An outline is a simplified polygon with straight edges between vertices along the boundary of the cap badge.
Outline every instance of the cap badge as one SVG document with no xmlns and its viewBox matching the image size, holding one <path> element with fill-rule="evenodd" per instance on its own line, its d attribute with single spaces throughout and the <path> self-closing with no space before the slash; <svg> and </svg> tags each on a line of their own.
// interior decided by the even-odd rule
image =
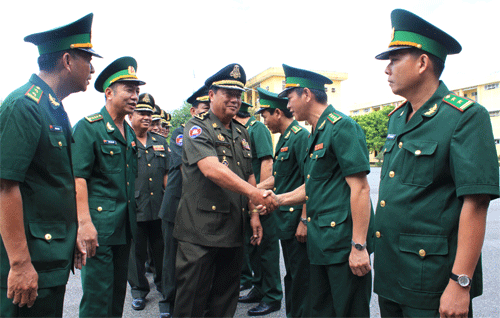
<svg viewBox="0 0 500 318">
<path fill-rule="evenodd" d="M 142 101 L 146 103 L 150 103 L 150 99 L 148 94 L 144 94 L 146 95 L 144 96 Z"/>
<path fill-rule="evenodd" d="M 129 66 L 128 69 L 128 74 L 131 75 L 136 75 L 136 72 L 134 67 L 133 66 Z"/>
<path fill-rule="evenodd" d="M 239 71 L 239 66 L 237 65 L 235 65 L 232 71 L 231 70 L 230 76 L 236 79 L 240 78 L 241 76 L 240 69 Z"/>
</svg>

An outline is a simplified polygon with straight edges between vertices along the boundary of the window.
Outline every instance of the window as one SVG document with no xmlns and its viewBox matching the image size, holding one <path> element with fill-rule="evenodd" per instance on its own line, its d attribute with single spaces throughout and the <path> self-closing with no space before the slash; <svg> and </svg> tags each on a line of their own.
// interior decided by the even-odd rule
<svg viewBox="0 0 500 318">
<path fill-rule="evenodd" d="M 265 90 L 266 89 L 268 92 L 269 90 L 269 86 L 266 86 Z"/>
<path fill-rule="evenodd" d="M 353 115 L 358 115 L 359 114 L 359 110 L 355 110 L 357 111 L 353 111 Z"/>
<path fill-rule="evenodd" d="M 500 110 L 496 110 L 498 111 L 490 111 L 489 113 L 491 118 L 492 117 L 496 117 L 500 116 Z"/>
<path fill-rule="evenodd" d="M 336 90 L 333 86 L 331 89 L 332 94 L 333 92 L 334 94 Z"/>
<path fill-rule="evenodd" d="M 499 87 L 499 83 L 493 83 L 495 84 L 491 84 L 485 85 L 485 90 L 490 90 L 495 89 Z"/>
<path fill-rule="evenodd" d="M 370 111 L 370 109 L 368 108 L 366 109 L 364 109 L 364 113 L 369 113 Z"/>
<path fill-rule="evenodd" d="M 471 95 L 471 99 L 475 100 L 476 102 L 477 100 L 477 92 L 472 92 Z"/>
</svg>

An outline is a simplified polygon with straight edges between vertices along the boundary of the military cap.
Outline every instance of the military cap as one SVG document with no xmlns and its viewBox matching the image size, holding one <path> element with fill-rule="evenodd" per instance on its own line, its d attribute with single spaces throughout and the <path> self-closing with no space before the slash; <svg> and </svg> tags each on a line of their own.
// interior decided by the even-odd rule
<svg viewBox="0 0 500 318">
<path fill-rule="evenodd" d="M 397 50 L 412 48 L 417 48 L 434 55 L 443 61 L 445 61 L 447 54 L 458 54 L 462 49 L 460 44 L 452 37 L 440 29 L 414 14 L 408 11 L 401 9 L 396 9 L 391 12 L 392 32 L 391 41 L 389 45 L 389 49 L 384 52 L 377 55 L 376 59 L 384 60 L 389 58 L 390 53 Z"/>
<path fill-rule="evenodd" d="M 163 110 L 161 110 L 160 119 L 161 117 L 161 123 L 163 124 L 167 124 L 167 126 L 171 127 L 170 122 L 171 118 L 171 114 L 166 112 Z"/>
<path fill-rule="evenodd" d="M 155 103 L 154 99 L 152 95 L 148 93 L 143 93 L 139 95 L 139 100 L 137 105 L 136 106 L 135 111 L 148 111 L 153 112 L 155 104 Z"/>
<path fill-rule="evenodd" d="M 40 55 L 61 51 L 72 49 L 78 49 L 89 53 L 97 57 L 101 57 L 92 49 L 91 38 L 91 29 L 93 17 L 93 12 L 74 22 L 64 26 L 46 31 L 29 35 L 24 38 L 24 41 L 32 43 L 37 46 Z"/>
<path fill-rule="evenodd" d="M 161 120 L 161 116 L 162 112 L 161 108 L 157 105 L 154 105 L 154 109 L 152 117 L 152 121 L 159 120 Z"/>
<path fill-rule="evenodd" d="M 259 94 L 259 98 L 260 108 L 256 113 L 257 114 L 262 113 L 264 110 L 269 109 L 274 109 L 287 110 L 288 98 L 283 98 L 278 96 L 278 94 L 270 92 L 264 89 L 259 87 L 257 90 Z"/>
<path fill-rule="evenodd" d="M 333 83 L 330 79 L 324 76 L 317 73 L 306 70 L 296 68 L 283 64 L 283 67 L 286 78 L 285 89 L 277 96 L 281 97 L 285 97 L 289 90 L 299 87 L 306 87 L 310 89 L 316 89 L 324 91 L 325 88 L 324 85 Z"/>
<path fill-rule="evenodd" d="M 242 101 L 241 106 L 239 110 L 241 112 L 247 112 L 248 114 L 249 109 L 253 108 L 254 107 L 250 104 L 245 102 L 243 102 Z"/>
<path fill-rule="evenodd" d="M 208 104 L 209 100 L 208 92 L 209 88 L 204 85 L 191 95 L 186 101 L 194 107 L 195 107 L 201 102 L 207 102 Z"/>
<path fill-rule="evenodd" d="M 229 89 L 235 89 L 239 90 L 244 91 L 244 87 L 246 82 L 246 75 L 244 69 L 238 64 L 233 64 L 228 65 L 206 80 L 205 86 L 209 88 L 213 85 L 214 86 Z"/>
<path fill-rule="evenodd" d="M 109 86 L 117 82 L 135 82 L 139 85 L 143 85 L 146 83 L 140 80 L 139 80 L 136 74 L 137 66 L 137 61 L 132 57 L 126 56 L 117 59 L 107 66 L 100 74 L 97 78 L 94 85 L 96 90 L 100 92 L 104 92 Z"/>
</svg>

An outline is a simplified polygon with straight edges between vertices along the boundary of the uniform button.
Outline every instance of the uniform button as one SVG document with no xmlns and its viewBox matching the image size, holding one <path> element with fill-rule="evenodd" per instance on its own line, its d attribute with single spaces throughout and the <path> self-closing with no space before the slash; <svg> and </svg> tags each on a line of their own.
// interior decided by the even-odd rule
<svg viewBox="0 0 500 318">
<path fill-rule="evenodd" d="M 403 144 L 403 142 L 400 142 L 398 145 L 399 148 L 402 148 Z"/>
<path fill-rule="evenodd" d="M 386 203 L 383 199 L 381 202 L 380 200 L 380 205 L 381 207 L 385 207 Z"/>
<path fill-rule="evenodd" d="M 48 241 L 50 241 L 52 238 L 51 234 L 47 233 L 48 234 L 45 234 L 44 238 Z"/>
<path fill-rule="evenodd" d="M 148 167 L 151 167 L 151 165 L 152 164 L 148 163 Z"/>
<path fill-rule="evenodd" d="M 313 155 L 313 154 L 311 152 L 310 157 L 311 159 Z"/>
<path fill-rule="evenodd" d="M 212 206 L 212 210 L 216 210 L 216 206 Z"/>
<path fill-rule="evenodd" d="M 317 160 L 318 156 L 317 154 L 315 158 L 316 158 Z"/>
<path fill-rule="evenodd" d="M 103 210 L 101 206 L 100 205 L 97 209 L 98 212 L 101 212 Z"/>
<path fill-rule="evenodd" d="M 130 199 L 129 201 L 128 199 L 128 203 L 131 203 Z"/>
<path fill-rule="evenodd" d="M 308 196 L 305 197 L 307 202 L 308 199 Z"/>
<path fill-rule="evenodd" d="M 240 162 L 237 162 L 238 167 L 240 164 Z"/>
<path fill-rule="evenodd" d="M 419 254 L 421 257 L 425 257 L 426 255 L 426 251 L 424 249 L 420 249 L 422 250 L 419 250 Z"/>
<path fill-rule="evenodd" d="M 243 213 L 245 210 L 245 208 L 242 208 Z"/>
<path fill-rule="evenodd" d="M 112 155 L 113 157 L 114 153 L 113 151 L 112 151 L 110 151 L 110 155 Z"/>
<path fill-rule="evenodd" d="M 153 192 L 151 192 L 150 195 L 153 196 Z"/>
<path fill-rule="evenodd" d="M 278 156 L 275 156 L 275 160 L 279 159 L 278 158 Z"/>
<path fill-rule="evenodd" d="M 309 218 L 308 216 L 307 221 L 310 222 L 311 220 L 310 216 Z"/>
<path fill-rule="evenodd" d="M 310 174 L 308 174 L 307 177 L 308 180 L 310 178 Z"/>
<path fill-rule="evenodd" d="M 336 222 L 332 221 L 331 223 L 331 227 L 335 227 L 336 226 Z"/>
<path fill-rule="evenodd" d="M 127 163 L 126 167 L 128 168 L 129 166 Z"/>
<path fill-rule="evenodd" d="M 146 149 L 145 153 L 149 153 L 148 149 L 147 151 Z"/>
<path fill-rule="evenodd" d="M 226 152 L 224 149 L 223 151 L 224 155 Z"/>
<path fill-rule="evenodd" d="M 129 182 L 127 182 L 127 186 L 129 186 Z"/>
<path fill-rule="evenodd" d="M 381 237 L 381 233 L 378 231 L 376 231 L 375 235 L 378 239 L 379 238 Z"/>
<path fill-rule="evenodd" d="M 415 155 L 419 156 L 421 154 L 421 150 L 416 150 L 415 153 Z"/>
<path fill-rule="evenodd" d="M 276 175 L 276 171 L 275 170 L 274 175 Z"/>
<path fill-rule="evenodd" d="M 395 176 L 395 172 L 394 171 L 390 171 L 389 174 L 390 178 L 393 178 Z"/>
<path fill-rule="evenodd" d="M 292 207 L 288 210 L 291 212 L 295 211 L 294 210 L 294 208 Z"/>
<path fill-rule="evenodd" d="M 274 186 L 273 191 L 276 191 L 276 187 L 275 188 Z"/>
<path fill-rule="evenodd" d="M 281 157 L 281 161 L 285 160 L 283 159 L 285 158 Z"/>
<path fill-rule="evenodd" d="M 58 144 L 61 148 L 62 146 L 62 142 L 60 141 L 59 140 Z"/>
<path fill-rule="evenodd" d="M 150 183 L 152 181 L 154 180 L 151 178 L 149 178 Z"/>
<path fill-rule="evenodd" d="M 126 147 L 127 152 L 129 149 L 129 147 Z"/>
<path fill-rule="evenodd" d="M 384 153 L 386 153 L 387 149 L 386 147 L 383 152 Z"/>
</svg>

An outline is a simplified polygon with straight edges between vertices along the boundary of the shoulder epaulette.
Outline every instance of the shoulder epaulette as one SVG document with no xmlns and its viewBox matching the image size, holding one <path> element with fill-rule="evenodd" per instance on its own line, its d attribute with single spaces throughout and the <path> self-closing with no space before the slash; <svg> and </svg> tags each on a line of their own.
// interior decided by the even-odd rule
<svg viewBox="0 0 500 318">
<path fill-rule="evenodd" d="M 458 96 L 454 94 L 449 94 L 443 98 L 443 102 L 452 106 L 462 112 L 463 112 L 475 103 L 475 101 L 468 99 L 467 98 Z"/>
<path fill-rule="evenodd" d="M 33 100 L 38 104 L 43 94 L 43 92 L 39 86 L 33 85 L 32 85 L 25 94 L 25 96 L 26 96 Z"/>
<path fill-rule="evenodd" d="M 292 126 L 291 130 L 296 134 L 301 130 L 302 130 L 302 127 L 298 126 Z"/>
<path fill-rule="evenodd" d="M 185 126 L 184 122 L 183 124 L 181 124 L 182 127 L 186 127 Z"/>
<path fill-rule="evenodd" d="M 194 115 L 194 117 L 199 118 L 197 119 L 203 120 L 209 117 L 208 115 L 208 111 L 206 112 Z"/>
<path fill-rule="evenodd" d="M 392 111 L 388 114 L 388 118 L 389 117 L 400 108 L 404 106 L 407 102 L 408 101 L 405 101 L 403 102 Z"/>
<path fill-rule="evenodd" d="M 86 117 L 84 118 L 91 123 L 99 121 L 103 119 L 103 116 L 99 113 L 94 114 Z"/>
<path fill-rule="evenodd" d="M 341 119 L 342 119 L 342 116 L 339 115 L 335 113 L 330 113 L 327 117 L 328 120 L 333 124 L 334 124 Z"/>
<path fill-rule="evenodd" d="M 151 133 L 156 135 L 162 138 L 162 139 L 166 139 L 167 138 L 162 135 L 156 132 L 152 131 L 150 131 Z"/>
<path fill-rule="evenodd" d="M 252 126 L 256 123 L 256 120 L 253 120 L 252 123 L 251 121 L 249 125 Z"/>
</svg>

